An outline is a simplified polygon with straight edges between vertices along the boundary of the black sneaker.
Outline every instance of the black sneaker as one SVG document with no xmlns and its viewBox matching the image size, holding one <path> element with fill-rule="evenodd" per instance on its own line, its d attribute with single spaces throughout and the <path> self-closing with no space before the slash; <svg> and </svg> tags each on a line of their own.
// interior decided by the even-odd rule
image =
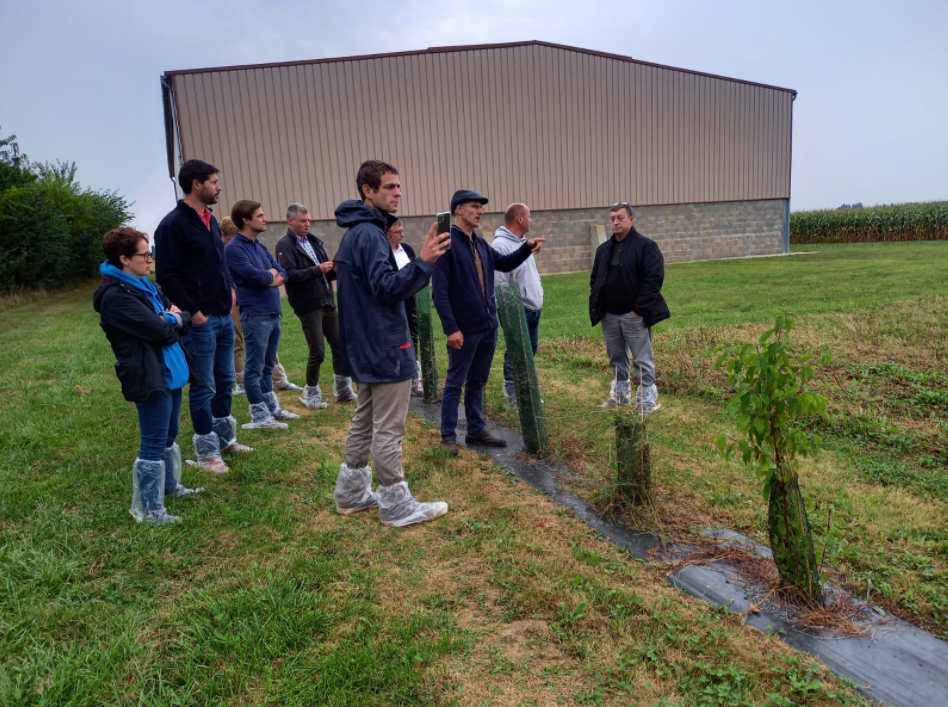
<svg viewBox="0 0 948 707">
<path fill-rule="evenodd" d="M 455 439 L 446 439 L 441 441 L 441 448 L 451 456 L 454 457 L 458 456 L 459 450 Z"/>
<path fill-rule="evenodd" d="M 492 435 L 487 432 L 477 435 L 465 435 L 465 441 L 467 445 L 476 445 L 499 448 L 507 447 L 507 443 L 502 439 Z"/>
</svg>

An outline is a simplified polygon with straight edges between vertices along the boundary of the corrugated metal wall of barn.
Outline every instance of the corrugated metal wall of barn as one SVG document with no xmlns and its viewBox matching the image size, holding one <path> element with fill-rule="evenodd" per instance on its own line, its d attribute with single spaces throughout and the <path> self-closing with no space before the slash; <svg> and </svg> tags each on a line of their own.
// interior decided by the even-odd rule
<svg viewBox="0 0 948 707">
<path fill-rule="evenodd" d="M 790 198 L 792 91 L 540 43 L 425 52 L 269 66 L 170 72 L 184 159 L 198 157 L 219 166 L 224 190 L 220 201 L 225 213 L 238 198 L 259 199 L 272 220 L 282 219 L 288 202 L 305 201 L 315 219 L 329 219 L 340 200 L 356 197 L 355 174 L 363 159 L 380 158 L 398 166 L 404 190 L 400 215 L 423 215 L 445 209 L 455 188 L 472 188 L 491 198 L 490 210 L 501 210 L 510 202 L 523 201 L 536 210 L 593 208 L 624 199 L 638 206 Z"/>
</svg>

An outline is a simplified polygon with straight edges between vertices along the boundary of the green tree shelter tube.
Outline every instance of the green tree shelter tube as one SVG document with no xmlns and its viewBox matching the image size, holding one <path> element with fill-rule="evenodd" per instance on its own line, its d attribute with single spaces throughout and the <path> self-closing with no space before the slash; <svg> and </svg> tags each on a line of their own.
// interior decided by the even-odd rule
<svg viewBox="0 0 948 707">
<path fill-rule="evenodd" d="M 651 499 L 651 477 L 650 454 L 645 421 L 636 418 L 631 412 L 625 414 L 617 412 L 615 416 L 617 467 L 617 494 L 624 500 L 634 506 L 647 505 Z"/>
<path fill-rule="evenodd" d="M 414 296 L 416 313 L 418 322 L 419 356 L 422 372 L 423 399 L 425 403 L 438 403 L 441 397 L 438 383 L 438 374 L 435 354 L 434 335 L 432 316 L 432 301 L 429 287 L 425 287 Z"/>
<path fill-rule="evenodd" d="M 530 453 L 537 454 L 548 445 L 537 376 L 524 308 L 519 286 L 516 282 L 500 283 L 495 289 L 497 305 L 513 372 L 521 426 L 525 449 Z"/>
</svg>

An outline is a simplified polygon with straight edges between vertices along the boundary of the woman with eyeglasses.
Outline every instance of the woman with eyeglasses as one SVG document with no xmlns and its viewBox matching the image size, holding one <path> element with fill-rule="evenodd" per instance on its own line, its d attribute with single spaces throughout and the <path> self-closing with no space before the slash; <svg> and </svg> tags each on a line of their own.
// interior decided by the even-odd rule
<svg viewBox="0 0 948 707">
<path fill-rule="evenodd" d="M 100 325 L 106 334 L 117 360 L 115 368 L 125 399 L 137 405 L 141 433 L 139 453 L 133 467 L 133 500 L 129 511 L 136 520 L 157 524 L 177 522 L 181 518 L 167 514 L 164 501 L 197 493 L 204 489 L 189 489 L 181 484 L 181 454 L 176 441 L 183 386 L 189 381 L 190 373 L 185 351 L 177 339 L 190 328 L 190 315 L 174 306 L 149 279 L 153 261 L 146 234 L 131 228 L 124 227 L 110 230 L 102 239 L 106 259 L 99 268 L 103 279 L 93 298 L 95 310 L 100 313 Z"/>
</svg>

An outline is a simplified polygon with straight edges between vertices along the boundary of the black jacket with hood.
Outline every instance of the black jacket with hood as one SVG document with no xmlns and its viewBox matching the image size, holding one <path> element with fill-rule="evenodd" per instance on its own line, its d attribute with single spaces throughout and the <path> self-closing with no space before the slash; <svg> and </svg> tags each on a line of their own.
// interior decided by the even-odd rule
<svg viewBox="0 0 948 707">
<path fill-rule="evenodd" d="M 650 327 L 670 317 L 670 311 L 661 294 L 664 277 L 664 260 L 660 249 L 654 241 L 640 234 L 633 226 L 626 238 L 629 242 L 618 265 L 623 282 L 634 304 L 632 310 L 641 316 L 646 326 Z M 589 304 L 591 325 L 595 326 L 601 320 L 606 308 L 600 297 L 606 280 L 613 248 L 618 242 L 614 236 L 597 248 L 590 279 L 591 290 Z"/>
<path fill-rule="evenodd" d="M 276 245 L 276 259 L 280 266 L 286 271 L 285 288 L 289 302 L 295 313 L 299 315 L 320 308 L 335 308 L 335 303 L 330 281 L 336 280 L 336 273 L 331 270 L 323 275 L 319 266 L 312 261 L 300 243 L 298 237 L 288 229 L 287 233 Z M 310 232 L 306 238 L 321 263 L 329 260 L 323 241 Z"/>
<path fill-rule="evenodd" d="M 146 402 L 156 393 L 165 394 L 169 392 L 163 376 L 162 347 L 172 345 L 190 328 L 191 318 L 189 313 L 181 311 L 182 325 L 180 329 L 158 316 L 142 292 L 115 278 L 105 277 L 93 297 L 94 308 L 100 315 L 100 324 L 110 342 L 116 359 L 115 370 L 122 387 L 123 396 L 130 402 Z M 195 381 L 194 368 L 186 347 L 182 346 L 191 376 L 191 382 Z M 172 305 L 159 289 L 159 293 L 166 308 Z"/>
<path fill-rule="evenodd" d="M 404 302 L 426 286 L 435 267 L 417 257 L 399 271 L 385 230 L 397 219 L 357 200 L 346 200 L 335 209 L 337 224 L 347 230 L 336 253 L 338 294 L 343 374 L 360 383 L 390 383 L 411 379 L 416 371 L 416 357 L 410 334 Z"/>
</svg>

